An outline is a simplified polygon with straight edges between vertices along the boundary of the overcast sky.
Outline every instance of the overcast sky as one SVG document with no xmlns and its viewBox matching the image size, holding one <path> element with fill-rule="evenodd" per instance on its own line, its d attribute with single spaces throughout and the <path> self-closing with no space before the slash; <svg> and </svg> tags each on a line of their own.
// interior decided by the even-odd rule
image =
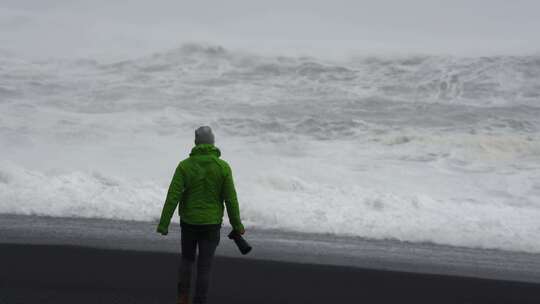
<svg viewBox="0 0 540 304">
<path fill-rule="evenodd" d="M 540 51 L 540 1 L 526 0 L 435 0 L 319 1 L 313 0 L 231 1 L 197 1 L 163 0 L 156 1 L 72 0 L 0 0 L 0 50 L 28 56 L 72 56 L 76 57 L 97 56 L 116 57 L 137 56 L 173 48 L 184 42 L 205 42 L 231 48 L 239 48 L 278 53 L 300 52 L 342 55 L 355 52 L 382 53 L 439 53 L 465 55 L 518 54 Z"/>
</svg>

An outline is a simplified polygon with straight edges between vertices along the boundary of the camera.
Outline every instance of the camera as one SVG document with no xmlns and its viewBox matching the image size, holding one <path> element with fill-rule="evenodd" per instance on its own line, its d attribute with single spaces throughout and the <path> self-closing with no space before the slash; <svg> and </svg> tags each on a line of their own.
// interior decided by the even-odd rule
<svg viewBox="0 0 540 304">
<path fill-rule="evenodd" d="M 252 248 L 249 244 L 236 230 L 233 230 L 229 233 L 228 238 L 233 240 L 239 249 L 242 254 L 244 255 L 248 253 L 252 250 Z"/>
</svg>

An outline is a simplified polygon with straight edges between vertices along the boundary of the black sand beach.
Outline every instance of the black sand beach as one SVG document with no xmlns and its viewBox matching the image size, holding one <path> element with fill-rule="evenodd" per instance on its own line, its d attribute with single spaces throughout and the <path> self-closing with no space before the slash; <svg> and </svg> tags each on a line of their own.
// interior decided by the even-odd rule
<svg viewBox="0 0 540 304">
<path fill-rule="evenodd" d="M 222 239 L 216 253 L 209 303 L 430 303 L 540 303 L 540 254 L 402 242 L 391 240 L 373 240 L 271 230 L 249 229 L 245 236 L 255 248 L 248 256 L 241 256 L 233 242 L 226 238 L 227 227 L 223 227 Z M 28 215 L 0 214 L 0 304 L 27 303 L 174 303 L 180 247 L 179 227 L 176 223 L 172 225 L 168 236 L 164 237 L 155 232 L 156 223 L 118 220 L 51 217 Z"/>
<path fill-rule="evenodd" d="M 347 267 L 258 260 L 218 256 L 215 262 L 209 303 L 426 303 L 540 303 L 540 284 L 468 278 L 454 276 L 419 274 Z M 176 270 L 179 254 L 160 252 L 101 249 L 80 246 L 58 245 L 31 245 L 2 243 L 0 247 L 0 303 L 174 303 L 175 294 Z"/>
</svg>

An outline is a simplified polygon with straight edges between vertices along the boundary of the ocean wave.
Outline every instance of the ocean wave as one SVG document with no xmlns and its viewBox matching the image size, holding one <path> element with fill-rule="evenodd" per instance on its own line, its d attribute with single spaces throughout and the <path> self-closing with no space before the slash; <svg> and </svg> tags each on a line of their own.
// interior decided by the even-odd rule
<svg viewBox="0 0 540 304">
<path fill-rule="evenodd" d="M 318 183 L 273 171 L 263 175 L 257 175 L 238 189 L 242 190 L 241 208 L 242 216 L 247 227 L 284 229 L 305 232 L 334 234 L 377 239 L 394 239 L 417 242 L 430 242 L 449 245 L 536 252 L 540 252 L 539 225 L 540 208 L 532 203 L 519 205 L 507 205 L 499 203 L 484 203 L 474 200 L 439 199 L 420 193 L 406 195 L 366 188 L 361 186 Z M 157 222 L 166 192 L 165 188 L 151 182 L 139 182 L 129 179 L 107 176 L 97 172 L 86 172 L 78 171 L 59 173 L 45 173 L 26 169 L 4 162 L 0 167 L 0 212 L 67 217 L 104 218 Z M 179 222 L 176 214 L 172 221 Z"/>
<path fill-rule="evenodd" d="M 233 164 L 246 224 L 256 227 L 339 234 L 372 238 L 392 238 L 407 241 L 426 241 L 452 245 L 540 252 L 538 235 L 540 128 L 540 56 L 456 57 L 431 56 L 359 57 L 338 61 L 309 57 L 265 56 L 226 49 L 218 46 L 193 44 L 144 57 L 109 63 L 92 60 L 28 61 L 0 53 L 0 183 L 0 212 L 62 216 L 116 218 L 126 220 L 157 221 L 166 190 L 163 183 L 168 169 L 187 153 L 195 128 L 205 123 L 213 127 L 225 158 Z"/>
<path fill-rule="evenodd" d="M 160 208 L 159 203 L 163 195 L 163 189 L 154 184 L 145 182 L 136 182 L 109 176 L 105 176 L 97 172 L 88 173 L 77 171 L 65 173 L 51 173 L 47 174 L 39 171 L 25 169 L 16 165 L 3 162 L 0 168 L 0 188 L 2 189 L 0 197 L 0 212 L 7 213 L 58 216 L 69 217 L 95 217 L 128 220 L 156 220 L 156 210 Z"/>
<path fill-rule="evenodd" d="M 110 63 L 101 63 L 91 60 L 81 61 L 41 63 L 13 61 L 4 56 L 5 67 L 0 73 L 2 83 L 16 85 L 24 92 L 44 96 L 76 91 L 80 99 L 98 95 L 100 99 L 113 103 L 125 98 L 129 99 L 152 98 L 159 100 L 173 100 L 177 103 L 193 103 L 207 99 L 220 99 L 221 95 L 231 102 L 244 99 L 240 95 L 249 95 L 247 103 L 254 104 L 261 102 L 260 97 L 267 96 L 261 101 L 282 103 L 288 100 L 317 100 L 332 98 L 343 102 L 368 98 L 374 98 L 413 103 L 433 103 L 467 105 L 480 107 L 525 105 L 533 107 L 539 107 L 540 85 L 540 56 L 451 57 L 447 56 L 356 57 L 348 60 L 333 61 L 310 57 L 264 56 L 237 51 L 231 51 L 219 46 L 189 44 L 174 50 L 134 59 Z M 59 68 L 65 72 L 65 78 L 58 75 Z M 3 96 L 8 97 L 10 91 L 5 91 Z"/>
</svg>

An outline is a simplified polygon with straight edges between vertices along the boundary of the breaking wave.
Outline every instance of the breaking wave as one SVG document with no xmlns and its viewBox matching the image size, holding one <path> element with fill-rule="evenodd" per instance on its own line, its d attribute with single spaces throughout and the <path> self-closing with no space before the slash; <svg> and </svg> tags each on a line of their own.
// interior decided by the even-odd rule
<svg viewBox="0 0 540 304">
<path fill-rule="evenodd" d="M 35 61 L 0 54 L 0 213 L 93 217 L 155 221 L 159 215 L 172 169 L 190 150 L 194 128 L 205 123 L 215 129 L 217 144 L 235 171 L 243 218 L 249 226 L 410 241 L 423 241 L 462 246 L 540 252 L 540 178 L 540 56 L 454 57 L 437 56 L 357 57 L 334 61 L 311 57 L 263 56 L 209 45 L 191 44 L 172 50 L 126 61 L 102 62 L 90 59 Z"/>
</svg>

